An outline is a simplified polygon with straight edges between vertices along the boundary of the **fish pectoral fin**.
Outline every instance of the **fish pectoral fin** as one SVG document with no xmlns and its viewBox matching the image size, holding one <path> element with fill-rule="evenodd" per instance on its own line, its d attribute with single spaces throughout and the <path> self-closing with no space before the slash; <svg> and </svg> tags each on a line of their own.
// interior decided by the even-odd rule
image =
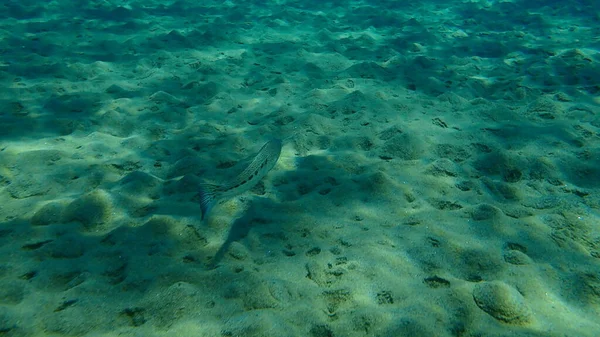
<svg viewBox="0 0 600 337">
<path fill-rule="evenodd" d="M 207 216 L 210 211 L 215 204 L 219 188 L 219 185 L 211 184 L 201 184 L 199 190 L 200 201 L 200 205 L 202 213 L 201 219 L 204 220 Z"/>
</svg>

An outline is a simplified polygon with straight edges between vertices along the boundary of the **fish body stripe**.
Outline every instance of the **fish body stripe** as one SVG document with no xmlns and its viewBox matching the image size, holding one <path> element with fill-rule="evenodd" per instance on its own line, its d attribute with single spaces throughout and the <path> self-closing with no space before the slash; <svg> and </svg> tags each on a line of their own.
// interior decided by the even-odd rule
<svg viewBox="0 0 600 337">
<path fill-rule="evenodd" d="M 202 212 L 202 220 L 206 217 L 216 202 L 220 199 L 236 196 L 253 188 L 275 165 L 281 153 L 282 142 L 278 139 L 272 139 L 263 146 L 249 165 L 239 174 L 229 182 L 221 185 L 211 184 L 201 184 L 199 193 L 200 195 L 200 204 Z"/>
</svg>

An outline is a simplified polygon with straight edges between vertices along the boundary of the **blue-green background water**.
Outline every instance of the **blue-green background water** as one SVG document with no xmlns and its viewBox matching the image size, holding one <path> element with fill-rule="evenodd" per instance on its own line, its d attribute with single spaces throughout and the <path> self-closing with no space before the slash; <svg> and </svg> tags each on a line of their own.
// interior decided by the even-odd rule
<svg viewBox="0 0 600 337">
<path fill-rule="evenodd" d="M 600 3 L 593 1 L 266 1 L 2 1 L 0 11 L 0 336 L 594 336 L 600 335 L 600 243 L 599 206 Z M 277 166 L 252 191 L 220 202 L 202 222 L 197 189 L 202 182 L 225 183 L 243 169 L 265 142 L 275 137 L 285 141 Z"/>
</svg>

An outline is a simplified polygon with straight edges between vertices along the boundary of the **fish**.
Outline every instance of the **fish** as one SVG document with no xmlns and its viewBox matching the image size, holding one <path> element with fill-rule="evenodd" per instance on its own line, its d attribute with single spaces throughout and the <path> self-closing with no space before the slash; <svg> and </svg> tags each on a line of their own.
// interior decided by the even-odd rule
<svg viewBox="0 0 600 337">
<path fill-rule="evenodd" d="M 230 198 L 243 193 L 253 188 L 258 182 L 262 180 L 276 164 L 281 153 L 282 143 L 281 139 L 272 139 L 264 145 L 246 168 L 229 182 L 222 184 L 201 183 L 199 187 L 200 205 L 202 213 L 201 220 L 204 220 L 218 200 Z"/>
</svg>

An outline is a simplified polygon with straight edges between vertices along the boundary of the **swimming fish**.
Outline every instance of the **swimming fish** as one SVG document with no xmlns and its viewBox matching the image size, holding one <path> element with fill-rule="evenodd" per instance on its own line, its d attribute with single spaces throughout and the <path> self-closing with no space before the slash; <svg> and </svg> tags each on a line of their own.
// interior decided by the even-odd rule
<svg viewBox="0 0 600 337">
<path fill-rule="evenodd" d="M 274 167 L 280 155 L 282 146 L 282 141 L 278 139 L 272 139 L 263 146 L 249 165 L 239 174 L 229 182 L 221 185 L 215 184 L 204 183 L 200 185 L 199 193 L 200 199 L 200 205 L 202 212 L 202 220 L 204 220 L 216 202 L 220 199 L 231 197 L 238 195 L 251 189 Z"/>
</svg>

